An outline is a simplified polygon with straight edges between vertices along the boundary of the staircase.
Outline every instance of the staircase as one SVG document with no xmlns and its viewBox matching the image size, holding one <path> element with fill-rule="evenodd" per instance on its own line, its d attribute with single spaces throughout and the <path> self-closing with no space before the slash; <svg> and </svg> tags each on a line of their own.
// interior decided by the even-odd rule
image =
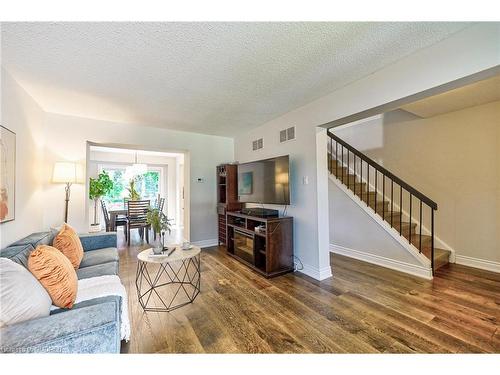
<svg viewBox="0 0 500 375">
<path fill-rule="evenodd" d="M 420 253 L 430 260 L 431 266 L 433 272 L 449 262 L 450 251 L 435 247 L 434 218 L 437 204 L 423 194 L 335 135 L 328 131 L 328 167 L 331 175 L 353 192 L 361 201 L 361 203 L 371 208 L 375 214 L 383 218 L 385 229 L 395 231 L 408 242 L 412 250 Z"/>
</svg>

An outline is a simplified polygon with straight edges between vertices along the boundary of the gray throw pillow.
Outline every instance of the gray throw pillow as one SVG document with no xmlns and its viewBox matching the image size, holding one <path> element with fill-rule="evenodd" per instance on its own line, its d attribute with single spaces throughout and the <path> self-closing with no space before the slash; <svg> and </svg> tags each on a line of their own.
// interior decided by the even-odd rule
<svg viewBox="0 0 500 375">
<path fill-rule="evenodd" d="M 0 258 L 0 327 L 17 323 L 41 317 L 49 316 L 52 303 L 51 299 L 47 292 L 37 279 L 33 276 L 29 270 L 7 258 Z"/>
</svg>

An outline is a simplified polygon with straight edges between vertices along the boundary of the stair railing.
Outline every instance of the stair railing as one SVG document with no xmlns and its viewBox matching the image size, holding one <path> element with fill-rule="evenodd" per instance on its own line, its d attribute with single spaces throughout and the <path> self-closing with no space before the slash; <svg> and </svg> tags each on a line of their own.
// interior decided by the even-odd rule
<svg viewBox="0 0 500 375">
<path fill-rule="evenodd" d="M 347 188 L 351 184 L 353 192 L 370 207 L 370 187 L 374 188 L 373 205 L 374 212 L 379 215 L 393 227 L 398 230 L 400 235 L 405 237 L 403 230 L 403 206 L 406 202 L 408 209 L 407 214 L 409 218 L 408 233 L 408 241 L 422 253 L 422 230 L 424 218 L 424 206 L 428 207 L 430 224 L 430 253 L 431 267 L 434 272 L 434 214 L 438 207 L 434 201 L 398 177 L 361 152 L 329 131 L 327 133 L 329 137 L 328 168 Z M 418 239 L 413 240 L 412 229 L 414 216 L 419 225 Z M 377 198 L 379 192 L 382 197 L 382 210 L 378 209 Z M 413 200 L 417 200 L 418 217 L 413 210 Z M 395 228 L 394 221 L 395 216 L 399 218 L 399 229 Z M 386 209 L 385 198 L 389 198 L 390 211 Z M 395 200 L 399 200 L 399 210 L 395 209 L 394 204 Z M 354 182 L 349 176 L 351 169 L 354 176 Z M 363 192 L 363 183 L 366 183 L 366 192 Z M 359 184 L 359 196 L 357 193 L 356 184 Z M 390 185 L 390 195 L 386 195 L 387 190 Z M 386 220 L 386 214 L 390 214 L 390 219 Z M 370 180 L 370 170 L 372 170 L 372 177 Z M 359 182 L 355 181 L 359 176 Z M 409 198 L 404 200 L 405 195 Z M 380 185 L 383 189 L 379 191 Z M 341 173 L 339 177 L 339 168 Z M 381 176 L 381 185 L 379 182 Z"/>
</svg>

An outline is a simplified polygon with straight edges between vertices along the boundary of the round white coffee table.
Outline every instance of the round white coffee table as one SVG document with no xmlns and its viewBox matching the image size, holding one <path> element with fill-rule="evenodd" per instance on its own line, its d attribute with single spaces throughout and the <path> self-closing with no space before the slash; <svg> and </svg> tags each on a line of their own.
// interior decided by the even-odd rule
<svg viewBox="0 0 500 375">
<path fill-rule="evenodd" d="M 138 261 L 136 276 L 136 286 L 139 302 L 144 311 L 169 312 L 193 302 L 200 291 L 201 274 L 200 269 L 200 256 L 201 250 L 198 246 L 193 246 L 188 250 L 182 250 L 180 245 L 170 245 L 177 248 L 170 256 L 166 256 L 167 252 L 161 256 L 150 256 L 153 252 L 151 248 L 143 251 L 137 255 Z"/>
</svg>

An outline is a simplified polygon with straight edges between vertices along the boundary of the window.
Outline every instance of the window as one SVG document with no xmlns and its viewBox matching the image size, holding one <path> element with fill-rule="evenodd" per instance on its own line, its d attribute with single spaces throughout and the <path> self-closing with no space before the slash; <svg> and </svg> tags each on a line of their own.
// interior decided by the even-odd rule
<svg viewBox="0 0 500 375">
<path fill-rule="evenodd" d="M 109 208 L 117 208 L 122 207 L 125 198 L 129 197 L 129 180 L 127 175 L 126 177 L 126 165 L 100 165 L 99 168 L 100 172 L 104 171 L 108 173 L 114 185 L 112 191 L 106 195 L 103 199 Z M 142 199 L 150 200 L 152 205 L 161 193 L 162 172 L 162 168 L 158 167 L 148 167 L 148 171 L 141 175 L 134 176 L 135 183 L 135 187 Z"/>
</svg>

